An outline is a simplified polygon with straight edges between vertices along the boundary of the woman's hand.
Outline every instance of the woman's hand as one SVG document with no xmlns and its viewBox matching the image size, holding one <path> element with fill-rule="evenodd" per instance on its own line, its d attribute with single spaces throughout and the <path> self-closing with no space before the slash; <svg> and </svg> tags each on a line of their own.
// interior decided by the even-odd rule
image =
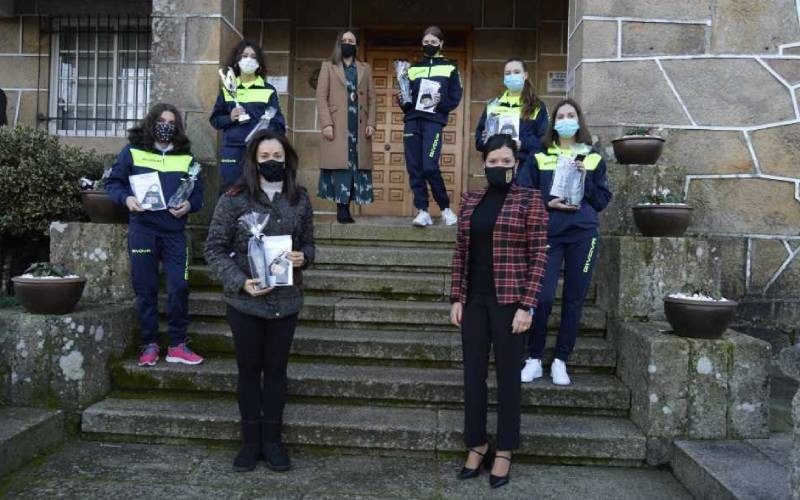
<svg viewBox="0 0 800 500">
<path fill-rule="evenodd" d="M 374 127 L 370 126 L 367 126 L 365 132 L 366 139 L 367 138 L 372 138 L 373 135 L 375 130 Z"/>
<path fill-rule="evenodd" d="M 245 292 L 254 297 L 266 295 L 272 291 L 274 287 L 260 289 L 256 287 L 260 284 L 260 279 L 247 279 L 244 284 L 242 288 Z"/>
<path fill-rule="evenodd" d="M 180 218 L 186 215 L 190 211 L 191 206 L 188 200 L 184 200 L 178 208 L 169 208 L 169 212 L 176 218 Z"/>
<path fill-rule="evenodd" d="M 532 321 L 532 317 L 529 311 L 522 309 L 518 309 L 516 312 L 512 322 L 512 334 L 521 334 L 529 330 L 531 326 Z"/>
<path fill-rule="evenodd" d="M 329 141 L 333 141 L 334 139 L 334 130 L 332 125 L 328 125 L 322 129 L 322 133 L 325 139 Z"/>
<path fill-rule="evenodd" d="M 554 198 L 548 202 L 548 207 L 552 209 L 566 211 L 578 211 L 579 207 L 571 205 L 564 203 L 564 198 Z"/>
<path fill-rule="evenodd" d="M 145 210 L 138 201 L 135 196 L 128 196 L 125 201 L 127 207 L 130 212 L 144 212 Z"/>
<path fill-rule="evenodd" d="M 459 302 L 454 302 L 451 307 L 450 318 L 451 323 L 455 326 L 459 327 L 461 326 L 463 311 L 463 305 Z"/>
<path fill-rule="evenodd" d="M 230 114 L 230 117 L 232 121 L 238 121 L 239 116 L 243 114 L 245 110 L 242 106 L 238 106 L 233 108 Z"/>
<path fill-rule="evenodd" d="M 304 253 L 300 251 L 294 251 L 287 253 L 287 257 L 292 263 L 293 267 L 300 267 L 304 264 L 306 259 Z"/>
</svg>

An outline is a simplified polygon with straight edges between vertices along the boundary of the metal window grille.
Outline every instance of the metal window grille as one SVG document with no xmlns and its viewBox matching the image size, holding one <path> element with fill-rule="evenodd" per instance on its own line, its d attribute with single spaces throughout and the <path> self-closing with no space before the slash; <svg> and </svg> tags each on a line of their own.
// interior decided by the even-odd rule
<svg viewBox="0 0 800 500">
<path fill-rule="evenodd" d="M 44 30 L 50 34 L 49 103 L 47 116 L 40 119 L 46 120 L 51 133 L 67 136 L 124 136 L 127 129 L 133 126 L 147 113 L 150 87 L 150 62 L 151 30 L 149 17 L 131 17 L 94 16 L 90 17 L 46 17 Z"/>
</svg>

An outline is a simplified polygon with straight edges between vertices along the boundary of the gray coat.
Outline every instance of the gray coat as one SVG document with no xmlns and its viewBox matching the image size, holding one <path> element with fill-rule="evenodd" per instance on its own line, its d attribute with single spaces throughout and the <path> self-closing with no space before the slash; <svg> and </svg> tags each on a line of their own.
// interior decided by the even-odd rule
<svg viewBox="0 0 800 500">
<path fill-rule="evenodd" d="M 238 221 L 239 217 L 251 211 L 271 214 L 267 226 L 262 233 L 268 236 L 292 234 L 293 251 L 302 251 L 307 259 L 303 269 L 313 262 L 315 255 L 315 247 L 313 231 L 313 211 L 308 194 L 303 190 L 296 205 L 292 206 L 283 194 L 277 194 L 271 203 L 260 189 L 252 201 L 245 192 L 235 195 L 224 194 L 220 197 L 211 221 L 205 247 L 204 256 L 212 272 L 223 285 L 223 300 L 242 313 L 265 318 L 277 318 L 299 313 L 303 305 L 302 294 L 300 287 L 301 273 L 295 268 L 294 286 L 276 287 L 271 293 L 258 297 L 251 296 L 241 289 L 245 281 L 251 277 L 247 252 L 250 235 Z"/>
</svg>

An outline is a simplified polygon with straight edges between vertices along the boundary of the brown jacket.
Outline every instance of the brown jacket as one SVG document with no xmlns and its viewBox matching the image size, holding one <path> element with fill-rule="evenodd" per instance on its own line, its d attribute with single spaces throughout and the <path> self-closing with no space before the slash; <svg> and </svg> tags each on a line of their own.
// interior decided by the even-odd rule
<svg viewBox="0 0 800 500">
<path fill-rule="evenodd" d="M 320 168 L 329 169 L 342 169 L 347 167 L 348 131 L 347 106 L 348 99 L 346 81 L 342 64 L 335 66 L 329 61 L 324 61 L 321 67 L 316 92 L 319 130 L 331 124 L 334 129 L 334 141 L 328 141 L 320 133 Z M 372 156 L 372 140 L 367 138 L 365 132 L 367 126 L 375 127 L 376 121 L 375 91 L 372 79 L 372 71 L 368 64 L 356 60 L 358 87 L 358 169 L 369 170 L 373 169 Z"/>
</svg>

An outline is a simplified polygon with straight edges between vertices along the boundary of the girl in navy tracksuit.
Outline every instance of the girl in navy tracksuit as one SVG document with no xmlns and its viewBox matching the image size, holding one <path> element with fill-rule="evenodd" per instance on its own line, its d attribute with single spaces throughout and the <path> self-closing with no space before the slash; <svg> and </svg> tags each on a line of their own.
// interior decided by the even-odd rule
<svg viewBox="0 0 800 500">
<path fill-rule="evenodd" d="M 413 222 L 414 226 L 424 227 L 433 223 L 428 210 L 428 183 L 435 201 L 442 211 L 443 222 L 448 225 L 456 224 L 457 217 L 450 209 L 450 200 L 438 165 L 442 147 L 442 129 L 447 124 L 449 113 L 457 108 L 461 100 L 463 91 L 455 62 L 444 58 L 441 53 L 445 36 L 437 26 L 431 26 L 425 30 L 422 42 L 424 56 L 423 60 L 412 65 L 408 71 L 412 93 L 412 102 L 400 105 L 405 114 L 404 137 L 404 151 L 410 187 L 413 193 L 414 206 L 419 210 Z M 431 80 L 439 84 L 438 93 L 420 95 L 422 80 Z M 418 101 L 424 109 L 417 109 Z"/>
<path fill-rule="evenodd" d="M 171 104 L 156 104 L 138 126 L 129 130 L 129 144 L 119 153 L 106 184 L 106 190 L 116 203 L 130 210 L 128 237 L 132 283 L 136 296 L 136 306 L 140 321 L 141 339 L 140 366 L 154 366 L 159 358 L 158 312 L 159 262 L 163 265 L 166 277 L 169 344 L 166 360 L 173 363 L 198 364 L 204 360 L 186 346 L 186 333 L 189 322 L 188 301 L 188 250 L 184 230 L 188 214 L 198 211 L 203 206 L 203 187 L 201 179 L 197 178 L 189 199 L 176 208 L 167 208 L 168 201 L 188 175 L 190 167 L 194 162 L 179 111 Z M 152 203 L 154 210 L 146 210 L 138 200 L 131 186 L 130 176 L 157 173 L 161 189 L 148 190 L 142 203 Z"/>
<path fill-rule="evenodd" d="M 480 119 L 475 132 L 476 149 L 482 152 L 490 134 L 486 130 L 487 116 L 494 115 L 498 117 L 510 116 L 519 121 L 518 141 L 520 165 L 524 165 L 533 154 L 543 151 L 542 139 L 548 128 L 548 116 L 546 106 L 535 94 L 533 85 L 526 70 L 525 64 L 520 58 L 508 59 L 504 66 L 504 83 L 506 90 L 502 95 L 489 102 Z"/>
<path fill-rule="evenodd" d="M 224 132 L 220 153 L 220 192 L 223 192 L 239 178 L 242 172 L 241 161 L 246 145 L 245 140 L 268 108 L 273 107 L 276 112 L 267 129 L 281 135 L 285 135 L 285 119 L 280 109 L 278 94 L 274 86 L 266 82 L 266 68 L 261 47 L 248 40 L 243 40 L 234 47 L 228 61 L 228 67 L 232 68 L 237 77 L 237 91 L 236 100 L 226 89 L 221 88 L 210 117 L 210 122 L 213 127 Z M 250 116 L 249 120 L 242 122 L 238 118 L 244 113 Z"/>
<path fill-rule="evenodd" d="M 557 104 L 544 139 L 545 152 L 538 153 L 520 170 L 516 182 L 521 185 L 537 188 L 541 191 L 549 212 L 548 237 L 548 262 L 529 339 L 529 356 L 521 373 L 522 382 L 528 382 L 542 376 L 541 360 L 545 345 L 548 318 L 551 311 L 560 272 L 564 268 L 564 277 L 561 320 L 551 372 L 553 383 L 567 386 L 570 382 L 566 368 L 566 362 L 574 347 L 579 327 L 583 304 L 588 290 L 598 251 L 598 213 L 606 208 L 612 197 L 606 175 L 606 166 L 601 156 L 591 148 L 591 137 L 578 104 L 570 98 Z M 555 169 L 560 157 L 571 166 L 585 172 L 584 196 L 578 207 L 568 204 L 566 200 L 550 195 Z"/>
</svg>

